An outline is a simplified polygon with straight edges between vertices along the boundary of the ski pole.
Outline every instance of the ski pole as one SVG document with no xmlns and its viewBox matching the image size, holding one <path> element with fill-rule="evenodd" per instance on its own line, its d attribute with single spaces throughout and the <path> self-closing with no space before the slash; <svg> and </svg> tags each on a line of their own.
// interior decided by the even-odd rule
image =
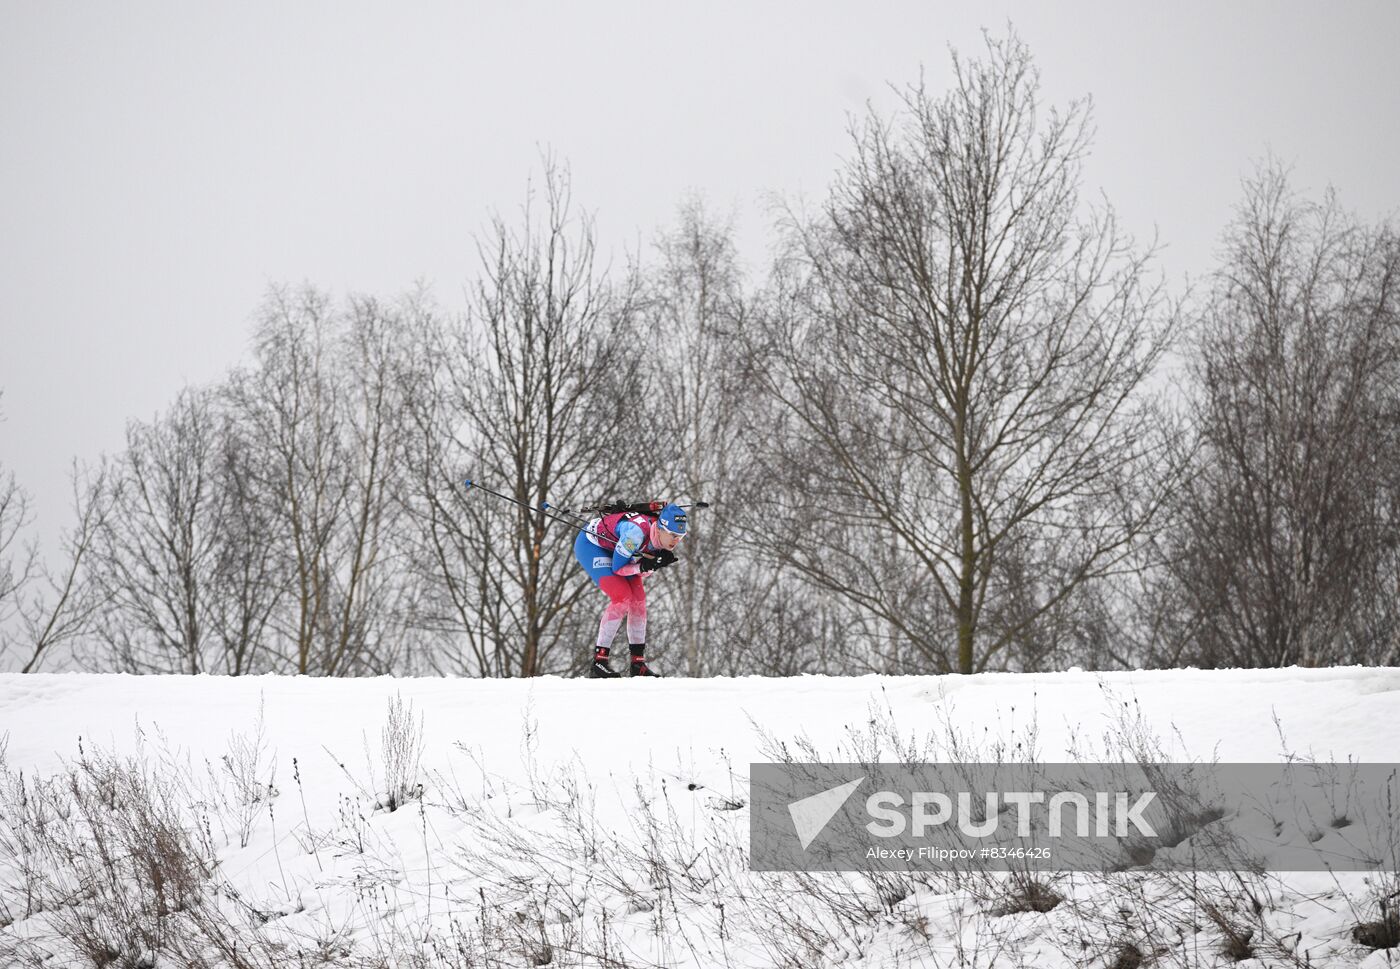
<svg viewBox="0 0 1400 969">
<path fill-rule="evenodd" d="M 501 499 L 524 508 L 533 512 L 538 512 L 553 521 L 573 527 L 577 527 L 577 521 L 571 521 L 549 513 L 551 509 L 547 502 L 542 506 L 537 508 L 519 500 L 486 487 L 470 479 L 465 479 L 464 484 L 467 491 L 475 488 Z"/>
<path fill-rule="evenodd" d="M 561 514 L 568 515 L 577 522 L 586 526 L 591 520 L 591 519 L 577 511 L 552 505 L 547 501 L 542 504 L 542 508 L 551 511 L 556 511 Z"/>
</svg>

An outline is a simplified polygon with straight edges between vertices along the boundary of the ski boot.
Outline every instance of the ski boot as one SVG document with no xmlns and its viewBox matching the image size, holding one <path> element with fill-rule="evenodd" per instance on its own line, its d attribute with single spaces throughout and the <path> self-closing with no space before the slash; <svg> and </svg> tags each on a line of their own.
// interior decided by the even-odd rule
<svg viewBox="0 0 1400 969">
<path fill-rule="evenodd" d="M 601 648 L 596 651 L 588 673 L 589 678 L 618 678 L 621 674 L 610 667 L 609 662 L 610 649 Z"/>
<path fill-rule="evenodd" d="M 642 676 L 658 678 L 662 675 L 651 670 L 644 659 L 644 646 L 633 645 L 631 649 L 631 654 L 629 666 L 629 676 L 634 677 Z"/>
</svg>

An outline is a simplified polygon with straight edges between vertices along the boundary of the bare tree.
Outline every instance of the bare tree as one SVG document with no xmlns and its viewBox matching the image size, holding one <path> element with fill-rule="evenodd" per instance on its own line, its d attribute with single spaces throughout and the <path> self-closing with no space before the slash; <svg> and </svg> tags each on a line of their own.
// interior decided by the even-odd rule
<svg viewBox="0 0 1400 969">
<path fill-rule="evenodd" d="M 284 603 L 273 613 L 275 626 L 288 643 L 292 669 L 300 673 L 347 675 L 389 671 L 402 656 L 404 620 L 397 603 L 403 588 L 395 576 L 399 550 L 394 537 L 404 470 L 400 438 L 404 431 L 401 370 L 415 349 L 406 342 L 411 333 L 394 310 L 368 298 L 351 299 L 344 313 L 337 313 L 328 296 L 307 287 L 295 292 L 279 288 L 269 294 L 256 331 L 257 367 L 234 374 L 226 394 L 247 446 L 237 470 L 240 492 L 266 511 L 275 551 L 272 567 L 288 592 Z M 252 561 L 234 561 L 238 570 L 264 569 L 268 563 L 261 555 Z M 262 614 L 250 605 L 241 609 L 244 621 Z"/>
<path fill-rule="evenodd" d="M 107 475 L 108 493 L 102 497 L 109 510 L 98 529 L 86 573 L 104 602 L 99 632 L 108 648 L 102 666 L 132 672 L 204 672 L 215 662 L 208 627 L 211 600 L 218 595 L 214 574 L 223 520 L 217 476 L 217 429 L 209 395 L 186 388 L 167 412 L 150 423 L 129 422 L 125 449 Z"/>
<path fill-rule="evenodd" d="M 406 325 L 403 312 L 364 297 L 352 300 L 342 347 L 346 371 L 345 442 L 349 500 L 338 554 L 342 578 L 329 653 L 322 667 L 329 675 L 349 668 L 352 662 L 368 662 L 377 669 L 398 669 L 411 646 L 404 623 L 411 591 L 402 580 L 400 566 L 407 546 L 400 494 L 406 486 L 403 452 L 407 432 L 403 375 L 410 359 L 422 348 L 415 342 L 416 331 Z"/>
<path fill-rule="evenodd" d="M 1020 41 L 988 38 L 985 60 L 971 64 L 955 56 L 953 89 L 936 101 L 921 84 L 907 90 L 897 126 L 872 116 L 853 132 L 853 154 L 817 220 L 794 227 L 791 257 L 778 273 L 771 350 L 781 362 L 763 382 L 792 418 L 765 473 L 787 479 L 792 500 L 771 510 L 775 523 L 816 516 L 826 525 L 815 541 L 787 544 L 786 564 L 883 622 L 889 649 L 911 649 L 928 668 L 969 672 L 1008 662 L 1008 648 L 1091 583 L 1119 571 L 1151 525 L 1171 481 L 1158 414 L 1145 396 L 1146 383 L 1168 345 L 1171 319 L 1147 276 L 1148 259 L 1118 233 L 1111 212 L 1083 212 L 1078 200 L 1081 161 L 1088 144 L 1088 108 L 1076 102 L 1063 112 L 1040 110 L 1037 72 Z M 1005 595 L 1013 550 L 1022 577 L 1015 609 Z"/>
<path fill-rule="evenodd" d="M 105 490 L 91 499 L 104 509 L 88 552 L 83 576 L 101 603 L 94 631 L 102 645 L 86 658 L 99 668 L 137 672 L 242 673 L 269 670 L 335 675 L 390 671 L 410 662 L 409 607 L 413 589 L 399 572 L 406 543 L 399 520 L 404 479 L 402 369 L 415 350 L 395 311 L 371 299 L 351 299 L 341 314 L 319 292 L 273 290 L 259 322 L 257 367 L 234 373 L 225 386 L 183 392 L 169 410 L 151 422 L 131 422 L 126 447 L 103 476 Z"/>
<path fill-rule="evenodd" d="M 476 569 L 485 560 L 480 550 L 491 537 L 458 494 L 470 460 L 456 439 L 461 431 L 461 405 L 457 402 L 451 357 L 457 351 L 449 329 L 428 300 L 421 300 L 411 318 L 424 350 L 406 363 L 399 376 L 406 403 L 406 427 L 403 444 L 407 476 L 402 505 L 412 525 L 412 546 L 404 567 L 420 591 L 412 621 L 417 630 L 437 639 L 426 662 L 437 673 L 459 672 L 486 675 L 491 667 L 483 645 L 488 641 L 484 616 L 486 575 Z"/>
<path fill-rule="evenodd" d="M 1198 398 L 1200 454 L 1195 474 L 1178 500 L 1179 539 L 1169 544 L 1171 620 L 1157 660 L 1170 664 L 1270 666 L 1394 661 L 1400 646 L 1400 521 L 1396 517 L 1400 440 L 1400 248 L 1392 231 L 1365 227 L 1341 211 L 1331 194 L 1319 205 L 1294 195 L 1285 172 L 1271 163 L 1249 180 L 1214 286 L 1196 328 L 1190 370 Z"/>
<path fill-rule="evenodd" d="M 738 486 L 747 462 L 745 439 L 737 433 L 748 393 L 737 333 L 746 321 L 743 279 L 729 225 L 717 221 L 697 198 L 682 205 L 677 226 L 656 241 L 659 264 L 649 276 L 646 298 L 647 355 L 658 364 L 657 389 L 646 411 L 647 433 L 659 465 L 654 494 L 707 500 L 712 507 L 694 516 L 692 534 L 685 542 L 681 564 L 655 586 L 673 614 L 687 674 L 698 677 L 719 659 L 710 650 L 727 648 L 750 633 L 748 613 L 755 603 L 754 563 L 739 547 L 742 511 Z"/>
<path fill-rule="evenodd" d="M 419 560 L 432 563 L 442 588 L 433 625 L 466 641 L 456 667 L 480 675 L 534 675 L 575 665 L 584 652 L 563 649 L 590 622 L 573 614 L 588 585 L 572 559 L 571 534 L 537 510 L 546 499 L 559 505 L 562 496 L 597 496 L 623 482 L 619 476 L 648 459 L 630 430 L 644 385 L 639 359 L 629 345 L 633 314 L 630 282 L 615 287 L 596 263 L 596 242 L 591 219 L 572 215 L 567 172 L 549 162 L 545 171 L 542 212 L 532 192 L 519 230 L 498 218 L 480 247 L 483 275 L 473 290 L 469 317 L 443 337 L 444 368 L 420 374 L 422 385 L 437 387 L 433 401 L 419 396 L 415 434 L 423 541 Z M 463 491 L 459 482 L 470 476 L 516 499 L 518 506 Z"/>
<path fill-rule="evenodd" d="M 0 630 L 4 630 L 16 613 L 25 588 L 35 575 L 37 555 L 32 546 L 26 547 L 21 541 L 22 532 L 32 521 L 28 507 L 28 495 L 18 486 L 12 472 L 0 479 Z"/>
<path fill-rule="evenodd" d="M 82 580 L 87 561 L 107 514 L 107 470 L 104 464 L 89 472 L 79 472 L 76 461 L 71 475 L 76 523 L 65 535 L 60 546 L 63 568 L 55 572 L 45 566 L 40 569 L 39 577 L 45 588 L 30 593 L 19 608 L 21 628 L 20 638 L 28 657 L 20 672 L 37 672 L 51 655 L 72 644 L 90 630 L 101 601 L 93 585 Z"/>
<path fill-rule="evenodd" d="M 225 412 L 218 456 L 221 519 L 218 547 L 212 581 L 217 591 L 211 604 L 210 632 L 217 640 L 221 665 L 218 672 L 236 675 L 288 669 L 271 641 L 274 621 L 290 593 L 283 586 L 284 573 L 279 570 L 277 519 L 257 479 L 259 450 L 249 439 L 249 430 Z"/>
<path fill-rule="evenodd" d="M 340 445 L 343 396 L 333 361 L 335 339 L 330 298 L 307 287 L 295 293 L 279 288 L 268 294 L 256 330 L 257 367 L 235 374 L 230 385 L 230 400 L 260 454 L 255 463 L 262 498 L 273 511 L 282 539 L 280 546 L 292 608 L 281 620 L 283 634 L 290 640 L 293 669 L 299 673 L 320 672 L 319 662 L 333 608 L 335 564 L 333 554 L 336 529 L 348 496 Z"/>
<path fill-rule="evenodd" d="M 266 642 L 277 607 L 287 599 L 281 588 L 287 576 L 278 570 L 269 494 L 254 481 L 254 462 L 259 452 L 225 406 L 223 388 L 200 390 L 186 388 L 167 411 L 150 422 L 130 422 L 126 449 L 108 466 L 101 501 L 106 508 L 87 559 L 83 578 L 102 602 L 85 662 L 97 669 L 143 673 L 166 672 L 243 674 L 264 669 L 286 669 Z"/>
<path fill-rule="evenodd" d="M 26 544 L 23 540 L 24 531 L 32 522 L 28 495 L 18 484 L 13 473 L 0 468 L 0 659 L 8 652 L 14 631 L 11 626 L 22 606 L 26 589 L 37 576 L 39 568 L 38 549 L 33 543 Z"/>
</svg>

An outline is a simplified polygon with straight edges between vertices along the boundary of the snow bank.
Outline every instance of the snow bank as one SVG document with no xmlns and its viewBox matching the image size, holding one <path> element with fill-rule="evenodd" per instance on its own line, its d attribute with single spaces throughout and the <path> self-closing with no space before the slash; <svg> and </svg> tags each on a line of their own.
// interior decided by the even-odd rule
<svg viewBox="0 0 1400 969">
<path fill-rule="evenodd" d="M 181 807 L 215 859 L 207 890 L 230 925 L 247 927 L 250 954 L 265 945 L 270 966 L 317 951 L 332 964 L 433 965 L 944 965 L 956 951 L 973 952 L 964 964 L 1050 965 L 1113 964 L 1133 947 L 1167 965 L 1184 938 L 1131 923 L 1110 931 L 1096 909 L 1115 906 L 1144 915 L 1202 901 L 1151 897 L 1161 886 L 1110 886 L 1080 876 L 1055 884 L 1065 903 L 1047 912 L 1013 913 L 983 893 L 902 879 L 760 876 L 747 872 L 747 763 L 772 759 L 776 745 L 804 743 L 834 759 L 874 731 L 927 737 L 933 754 L 954 739 L 988 753 L 1032 746 L 1040 760 L 1084 759 L 1113 747 L 1126 716 L 1149 727 L 1173 759 L 1276 762 L 1289 755 L 1372 762 L 1397 761 L 1400 669 L 1356 668 L 769 679 L 511 680 L 241 678 L 56 675 L 0 676 L 0 732 L 10 781 L 56 776 L 100 757 L 145 765 L 150 776 L 171 778 L 189 802 Z M 1194 964 L 1228 963 L 1231 936 L 1250 923 L 1256 956 L 1272 934 L 1319 965 L 1386 965 L 1349 935 L 1367 915 L 1372 883 L 1298 875 L 1280 883 L 1290 898 L 1244 914 L 1185 912 L 1180 922 L 1200 924 Z M 49 952 L 53 966 L 88 964 L 63 934 L 62 902 L 34 905 L 10 818 L 0 835 L 0 954 Z M 178 965 L 147 934 L 113 943 L 133 965 Z M 386 811 L 389 789 L 398 786 L 408 806 Z M 1064 939 L 1077 930 L 1090 949 L 1069 953 Z M 205 933 L 208 966 L 226 965 Z M 385 727 L 393 708 L 399 720 L 386 745 Z"/>
</svg>

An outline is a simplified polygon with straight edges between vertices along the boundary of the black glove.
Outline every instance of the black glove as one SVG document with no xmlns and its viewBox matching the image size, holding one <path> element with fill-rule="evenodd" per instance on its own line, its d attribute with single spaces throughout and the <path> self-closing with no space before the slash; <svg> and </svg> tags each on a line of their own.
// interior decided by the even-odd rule
<svg viewBox="0 0 1400 969">
<path fill-rule="evenodd" d="M 665 550 L 658 550 L 653 557 L 642 557 L 639 569 L 643 572 L 649 572 L 666 567 L 678 561 L 678 557 L 672 552 Z"/>
</svg>

